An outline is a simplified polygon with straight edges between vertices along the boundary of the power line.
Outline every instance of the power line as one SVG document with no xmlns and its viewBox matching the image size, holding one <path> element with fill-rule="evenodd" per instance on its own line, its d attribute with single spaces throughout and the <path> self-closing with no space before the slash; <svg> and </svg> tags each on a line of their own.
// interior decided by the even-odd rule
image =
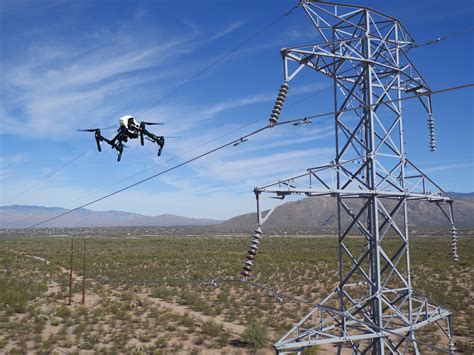
<svg viewBox="0 0 474 355">
<path fill-rule="evenodd" d="M 300 6 L 299 3 L 283 14 L 278 17 L 274 20 L 260 29 L 249 37 L 231 49 L 202 69 L 189 78 L 166 94 L 157 100 L 152 104 L 138 114 L 138 116 L 143 114 L 163 101 L 174 94 L 194 80 L 206 72 L 219 63 L 227 57 L 235 52 L 252 40 L 257 37 L 263 32 L 272 26 L 285 17 L 291 14 L 294 10 Z"/>
<path fill-rule="evenodd" d="M 176 165 L 144 179 L 140 180 L 137 182 L 99 198 L 75 208 L 65 212 L 61 214 L 50 218 L 41 222 L 35 224 L 26 228 L 33 228 L 66 215 L 100 201 L 136 186 L 180 167 L 188 164 L 203 157 L 213 153 L 226 147 L 232 145 L 237 144 L 241 142 L 245 139 L 262 131 L 269 128 L 267 125 L 242 137 L 234 140 L 204 153 L 194 157 Z"/>
<path fill-rule="evenodd" d="M 385 104 L 393 103 L 408 100 L 425 96 L 438 94 L 473 87 L 474 83 L 466 84 L 448 88 L 428 92 L 424 94 L 402 97 L 402 98 L 384 101 L 380 103 L 376 103 L 371 105 L 362 105 L 359 107 L 330 112 L 310 116 L 306 116 L 307 119 L 313 118 L 317 118 L 337 114 L 347 112 L 357 111 L 357 110 L 361 109 L 374 107 L 382 103 Z M 300 121 L 302 119 L 294 119 L 296 120 L 286 121 L 289 123 Z"/>
<path fill-rule="evenodd" d="M 23 195 L 27 192 L 34 188 L 36 188 L 52 177 L 60 171 L 74 162 L 79 159 L 90 151 L 93 148 L 90 148 L 85 151 L 77 155 L 58 168 L 46 175 L 37 183 L 31 185 L 26 188 L 15 196 L 13 200 L 11 200 L 10 204 L 14 203 L 15 202 Z"/>
<path fill-rule="evenodd" d="M 136 186 L 190 163 L 232 145 L 237 145 L 246 141 L 250 137 L 272 127 L 269 126 L 265 126 L 238 138 L 226 143 L 194 157 L 155 174 L 125 187 L 70 210 L 35 224 L 26 229 L 33 228 L 66 215 L 115 195 Z M 277 123 L 277 126 L 291 124 L 298 122 L 305 122 L 307 119 L 331 116 L 345 112 L 349 112 L 365 108 L 370 108 L 379 105 L 379 102 L 371 105 L 365 105 L 360 107 L 342 110 L 335 112 L 334 111 L 285 121 Z M 429 92 L 432 95 L 473 87 L 474 83 L 467 84 Z M 413 95 L 397 99 L 384 101 L 385 104 L 418 98 L 424 95 Z"/>
<path fill-rule="evenodd" d="M 199 76 L 206 72 L 219 63 L 224 59 L 238 50 L 272 26 L 283 18 L 291 14 L 294 10 L 301 5 L 298 4 L 265 26 L 260 29 L 249 37 L 222 55 L 181 84 L 160 98 L 137 115 L 137 117 L 143 114 L 177 92 Z M 207 145 L 228 135 L 251 125 L 258 121 L 257 120 L 240 127 L 222 136 L 216 138 L 198 146 L 184 153 L 166 161 L 167 163 L 174 160 L 195 150 Z M 71 202 L 74 202 L 101 191 L 109 187 L 114 186 L 119 183 L 153 169 L 155 167 L 150 167 L 122 179 L 110 185 L 108 185 Z"/>
<path fill-rule="evenodd" d="M 470 32 L 474 31 L 473 27 L 469 28 L 467 28 L 461 31 L 452 32 L 442 36 L 429 40 L 420 43 L 416 42 L 415 42 L 412 47 L 414 49 L 418 48 L 435 44 L 453 37 L 466 34 Z"/>
<path fill-rule="evenodd" d="M 172 90 L 163 96 L 138 114 L 140 116 L 166 99 L 174 94 L 194 80 L 209 70 L 230 55 L 237 51 L 245 45 L 282 19 L 290 14 L 301 5 L 298 4 L 278 17 L 277 18 L 261 28 L 243 41 L 222 55 Z M 18 198 L 33 188 L 35 188 L 71 163 L 76 160 L 89 151 L 89 150 L 81 154 L 46 176 L 40 183 L 30 186 L 18 194 L 11 203 L 15 202 Z M 141 171 L 106 187 L 112 186 L 132 177 L 136 176 L 144 172 L 153 169 L 152 168 Z M 214 139 L 183 154 L 186 154 L 194 150 L 211 143 L 225 136 Z M 249 124 L 241 127 L 238 129 L 242 129 L 254 123 Z M 92 193 L 92 195 L 102 190 L 102 188 Z M 167 161 L 171 161 L 179 158 L 179 156 Z M 228 134 L 234 133 L 232 131 Z M 79 200 L 85 197 L 81 197 Z M 91 195 L 89 194 L 85 196 Z"/>
<path fill-rule="evenodd" d="M 183 83 L 162 97 L 140 113 L 139 116 L 141 115 L 175 93 L 205 72 L 242 47 L 247 43 L 253 39 L 280 20 L 293 12 L 299 5 L 297 5 L 267 25 L 262 28 L 251 36 L 230 50 L 187 80 Z M 260 120 L 267 119 L 264 117 L 251 122 L 207 142 L 199 145 L 179 155 L 165 161 L 165 163 L 171 162 L 196 150 L 229 135 L 254 124 Z M 468 28 L 462 31 L 452 32 L 446 35 L 434 39 L 419 43 L 415 42 L 412 48 L 417 48 L 437 43 L 444 40 L 451 38 L 454 36 L 468 33 L 474 31 L 474 28 Z M 137 172 L 113 183 L 102 187 L 77 199 L 66 203 L 76 202 L 93 195 L 108 188 L 155 168 L 155 165 Z M 328 89 L 327 87 L 309 96 L 297 101 L 288 107 L 295 105 L 319 93 Z M 341 42 L 344 40 L 336 41 L 337 42 Z M 22 194 L 27 191 L 23 191 Z"/>
<path fill-rule="evenodd" d="M 297 5 L 292 8 L 259 30 L 249 37 L 188 79 L 183 83 L 159 99 L 139 114 L 141 115 L 175 93 L 195 79 L 216 65 L 228 56 L 235 52 L 256 37 L 283 18 L 291 14 L 300 5 Z M 18 198 L 30 190 L 39 186 L 47 180 L 79 158 L 86 154 L 90 149 L 75 157 L 60 167 L 44 177 L 39 183 L 31 185 L 15 196 L 15 198 L 9 203 L 11 204 L 18 200 Z M 417 48 L 434 44 L 452 37 L 474 31 L 474 28 L 468 28 L 462 31 L 452 32 L 446 35 L 434 39 L 419 43 L 415 43 L 412 48 Z M 252 125 L 260 120 L 265 118 L 262 118 L 251 122 L 227 133 L 189 150 L 186 152 L 173 158 L 167 160 L 166 162 L 173 161 L 193 151 L 216 141 L 235 132 Z M 155 167 L 150 167 L 122 179 L 110 185 L 108 185 L 82 197 L 73 201 L 74 202 L 101 191 L 107 188 L 115 185 L 141 174 L 154 168 Z M 294 105 L 315 95 L 313 94 L 294 103 Z M 319 117 L 318 115 L 307 118 L 314 118 Z"/>
<path fill-rule="evenodd" d="M 266 120 L 268 116 L 264 116 L 229 131 L 223 134 L 204 143 L 198 145 L 176 156 L 166 160 L 165 163 L 169 163 L 187 155 L 192 152 L 228 136 L 245 128 L 253 125 L 262 120 Z M 97 193 L 120 183 L 128 180 L 145 172 L 152 170 L 156 168 L 156 166 L 152 166 L 147 168 L 146 168 L 112 183 L 95 190 L 94 191 L 83 196 L 75 199 L 66 203 L 71 203 L 79 201 L 89 196 L 95 195 Z M 326 87 L 318 90 L 296 101 L 286 105 L 286 109 L 292 107 L 321 93 L 332 88 L 330 87 Z"/>
</svg>

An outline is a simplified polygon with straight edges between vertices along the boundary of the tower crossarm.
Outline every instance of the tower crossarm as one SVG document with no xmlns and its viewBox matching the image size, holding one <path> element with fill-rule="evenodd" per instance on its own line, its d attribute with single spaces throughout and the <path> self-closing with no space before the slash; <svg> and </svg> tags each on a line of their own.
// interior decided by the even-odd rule
<svg viewBox="0 0 474 355">
<path fill-rule="evenodd" d="M 380 174 L 379 189 L 368 189 L 363 180 L 357 178 L 358 170 L 353 171 L 349 166 L 354 164 L 355 160 L 351 160 L 338 164 L 332 163 L 307 169 L 304 173 L 282 179 L 275 182 L 258 187 L 253 190 L 257 193 L 267 193 L 274 194 L 281 198 L 291 194 L 296 194 L 310 196 L 328 196 L 363 197 L 378 196 L 396 199 L 419 200 L 423 200 L 431 202 L 452 203 L 453 199 L 431 179 L 411 162 L 406 159 L 405 168 L 406 175 L 405 178 L 404 190 L 394 184 L 384 183 L 391 179 L 396 182 L 399 177 Z M 339 176 L 339 188 L 337 184 Z"/>
</svg>

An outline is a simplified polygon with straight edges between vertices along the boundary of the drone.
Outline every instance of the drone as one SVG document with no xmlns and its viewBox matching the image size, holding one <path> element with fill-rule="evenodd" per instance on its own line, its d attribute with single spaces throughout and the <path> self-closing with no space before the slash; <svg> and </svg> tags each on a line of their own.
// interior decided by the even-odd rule
<svg viewBox="0 0 474 355">
<path fill-rule="evenodd" d="M 85 129 L 79 129 L 78 131 L 95 133 L 95 138 L 98 151 L 102 151 L 101 143 L 105 142 L 110 145 L 112 149 L 116 149 L 118 154 L 117 161 L 120 161 L 123 153 L 123 148 L 126 147 L 123 143 L 128 141 L 130 139 L 135 139 L 139 137 L 141 145 L 143 146 L 145 139 L 158 144 L 158 156 L 161 155 L 165 142 L 164 136 L 158 136 L 147 130 L 145 126 L 152 125 L 163 125 L 163 123 L 157 122 L 149 122 L 143 121 L 138 123 L 132 115 L 127 115 L 119 118 L 119 127 L 117 130 L 117 134 L 110 140 L 101 135 L 101 128 Z"/>
</svg>

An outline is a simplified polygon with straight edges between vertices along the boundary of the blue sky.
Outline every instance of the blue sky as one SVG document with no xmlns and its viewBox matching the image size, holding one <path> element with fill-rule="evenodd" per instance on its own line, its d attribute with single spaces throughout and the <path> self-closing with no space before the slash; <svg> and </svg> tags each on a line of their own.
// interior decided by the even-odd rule
<svg viewBox="0 0 474 355">
<path fill-rule="evenodd" d="M 283 77 L 279 48 L 318 41 L 301 8 L 286 17 L 159 104 L 147 110 L 153 103 L 295 5 L 296 1 L 62 1 L 33 1 L 3 0 L 0 5 L 0 118 L 0 205 L 29 204 L 72 208 L 150 175 L 265 124 Z M 220 152 L 89 207 L 96 210 L 115 209 L 153 215 L 169 213 L 193 217 L 225 218 L 255 210 L 252 188 L 332 160 L 334 153 L 333 121 L 329 118 L 310 125 L 275 128 L 253 138 L 249 142 Z M 441 1 L 401 1 L 396 2 L 358 1 L 356 5 L 367 5 L 400 19 L 415 40 L 424 41 L 448 34 L 447 40 L 411 51 L 412 60 L 434 90 L 474 82 L 473 32 L 458 33 L 472 26 L 474 6 L 471 0 Z M 438 148 L 436 153 L 429 152 L 425 117 L 414 102 L 404 102 L 408 157 L 422 168 L 447 191 L 474 192 L 473 93 L 472 89 L 434 96 L 434 110 L 437 126 Z M 163 121 L 166 125 L 152 128 L 155 133 L 183 137 L 168 140 L 162 157 L 157 159 L 155 146 L 131 142 L 119 164 L 114 151 L 106 148 L 97 153 L 92 135 L 76 132 L 77 128 L 101 127 L 116 124 L 118 118 L 127 114 L 137 115 L 138 120 Z M 292 83 L 282 119 L 333 111 L 330 84 L 323 76 L 307 72 Z M 189 150 L 258 119 L 257 123 L 186 155 Z M 80 154 L 80 158 L 57 170 Z"/>
</svg>

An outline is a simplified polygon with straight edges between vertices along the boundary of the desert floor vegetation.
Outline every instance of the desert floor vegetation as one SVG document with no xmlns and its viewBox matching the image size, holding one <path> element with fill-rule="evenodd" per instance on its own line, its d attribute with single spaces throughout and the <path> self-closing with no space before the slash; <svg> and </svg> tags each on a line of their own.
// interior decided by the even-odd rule
<svg viewBox="0 0 474 355">
<path fill-rule="evenodd" d="M 273 353 L 272 344 L 309 310 L 308 306 L 285 299 L 281 303 L 264 291 L 238 282 L 249 238 L 227 236 L 199 237 L 195 236 L 135 237 L 128 233 L 123 237 L 117 229 L 117 236 L 87 237 L 86 270 L 86 305 L 81 304 L 83 237 L 76 238 L 73 263 L 74 294 L 72 306 L 67 305 L 70 253 L 70 237 L 17 236 L 5 232 L 0 240 L 0 353 L 46 353 L 66 351 L 70 353 L 236 353 Z M 459 238 L 461 262 L 454 263 L 449 255 L 450 241 L 448 237 L 418 237 L 412 238 L 411 249 L 414 288 L 454 311 L 453 325 L 457 350 L 468 354 L 474 351 L 474 307 L 473 303 L 474 261 L 474 238 Z M 253 280 L 307 300 L 319 302 L 338 284 L 337 243 L 334 236 L 267 237 L 262 240 L 261 252 L 256 259 Z M 438 335 L 435 329 L 424 329 L 419 338 L 434 341 Z M 310 353 L 326 353 L 324 347 Z M 355 239 L 354 243 L 362 243 L 362 239 Z M 217 280 L 217 285 L 207 281 Z"/>
</svg>

